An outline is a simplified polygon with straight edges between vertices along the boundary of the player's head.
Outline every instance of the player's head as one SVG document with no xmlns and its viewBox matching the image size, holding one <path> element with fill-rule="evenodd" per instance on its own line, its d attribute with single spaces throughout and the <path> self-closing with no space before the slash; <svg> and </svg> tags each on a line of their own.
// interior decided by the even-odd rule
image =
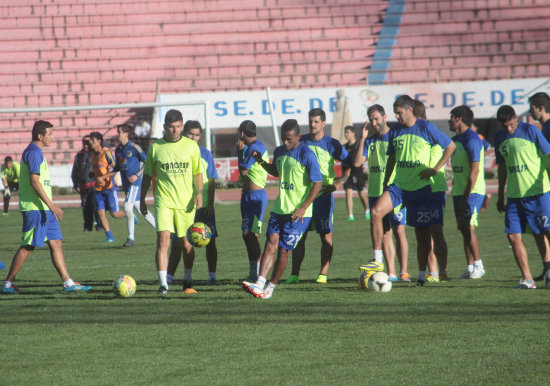
<svg viewBox="0 0 550 386">
<path fill-rule="evenodd" d="M 100 152 L 102 148 L 103 144 L 103 135 L 99 132 L 95 131 L 90 133 L 89 138 L 90 136 L 90 146 L 93 151 Z"/>
<path fill-rule="evenodd" d="M 183 117 L 180 111 L 173 109 L 167 112 L 165 116 L 164 125 L 164 133 L 166 141 L 174 142 L 180 140 L 183 129 Z"/>
<path fill-rule="evenodd" d="M 83 150 L 88 151 L 90 150 L 90 136 L 88 135 L 86 135 L 82 137 L 82 146 Z"/>
<path fill-rule="evenodd" d="M 241 123 L 238 130 L 239 134 L 239 138 L 247 144 L 247 145 L 254 141 L 256 137 L 257 133 L 256 134 L 257 129 L 256 126 L 254 122 L 250 120 L 246 120 L 242 122 Z"/>
<path fill-rule="evenodd" d="M 456 107 L 451 110 L 449 123 L 451 131 L 458 132 L 458 131 L 462 132 L 465 128 L 466 129 L 472 125 L 474 116 L 473 111 L 469 107 L 465 105 L 461 105 Z"/>
<path fill-rule="evenodd" d="M 300 128 L 297 121 L 294 119 L 289 119 L 282 123 L 281 130 L 281 138 L 284 145 L 287 150 L 291 150 L 298 147 L 300 143 Z"/>
<path fill-rule="evenodd" d="M 41 142 L 44 147 L 48 147 L 51 143 L 53 136 L 52 130 L 53 126 L 49 121 L 39 120 L 34 123 L 32 131 L 32 142 Z"/>
<path fill-rule="evenodd" d="M 426 114 L 426 110 L 425 105 L 422 101 L 417 100 L 412 101 L 414 102 L 413 112 L 416 118 L 423 119 L 421 120 L 425 120 L 427 119 Z"/>
<path fill-rule="evenodd" d="M 497 111 L 497 119 L 505 131 L 509 134 L 513 134 L 518 126 L 518 118 L 516 113 L 513 107 L 509 105 L 501 105 Z"/>
<path fill-rule="evenodd" d="M 124 145 L 128 142 L 131 135 L 133 131 L 133 129 L 131 125 L 125 123 L 123 124 L 117 125 L 117 132 L 119 141 Z"/>
<path fill-rule="evenodd" d="M 11 168 L 13 164 L 13 158 L 10 156 L 6 156 L 4 161 L 5 165 L 9 168 Z"/>
<path fill-rule="evenodd" d="M 344 130 L 344 135 L 346 139 L 346 140 L 350 141 L 354 139 L 355 139 L 355 128 L 352 126 L 346 126 Z"/>
<path fill-rule="evenodd" d="M 386 132 L 387 126 L 386 119 L 387 117 L 384 108 L 380 104 L 376 104 L 369 107 L 367 111 L 367 115 L 369 120 L 372 127 L 378 134 L 382 134 Z"/>
<path fill-rule="evenodd" d="M 198 143 L 200 141 L 202 133 L 202 127 L 199 121 L 193 120 L 189 120 L 185 122 L 183 132 L 186 137 L 193 140 Z"/>
<path fill-rule="evenodd" d="M 416 122 L 416 118 L 414 115 L 414 100 L 410 96 L 406 95 L 400 95 L 394 102 L 393 107 L 398 123 L 404 125 L 408 127 L 412 126 Z"/>
<path fill-rule="evenodd" d="M 323 109 L 319 108 L 315 108 L 310 110 L 308 114 L 309 118 L 309 125 L 310 133 L 314 135 L 319 134 L 323 131 L 326 124 L 326 114 Z"/>
<path fill-rule="evenodd" d="M 529 111 L 532 118 L 543 123 L 543 113 L 550 114 L 550 97 L 547 93 L 543 92 L 539 92 L 529 97 L 530 109 Z"/>
</svg>

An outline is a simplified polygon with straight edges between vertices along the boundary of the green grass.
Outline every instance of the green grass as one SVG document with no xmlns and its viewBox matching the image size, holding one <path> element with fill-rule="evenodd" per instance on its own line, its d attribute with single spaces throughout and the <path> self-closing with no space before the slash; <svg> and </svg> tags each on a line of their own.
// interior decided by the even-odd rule
<svg viewBox="0 0 550 386">
<path fill-rule="evenodd" d="M 35 250 L 22 269 L 16 282 L 24 294 L 17 296 L 0 296 L 0 333 L 1 339 L 0 384 L 350 384 L 376 383 L 381 384 L 548 384 L 550 293 L 541 283 L 536 291 L 511 290 L 520 277 L 504 234 L 503 217 L 492 207 L 480 216 L 479 239 L 487 273 L 483 280 L 456 280 L 466 266 L 461 242 L 449 204 L 446 215 L 450 281 L 436 287 L 416 288 L 411 284 L 397 283 L 389 294 L 359 291 L 357 266 L 371 258 L 371 247 L 367 222 L 359 217 L 360 205 L 356 202 L 356 222 L 346 222 L 344 200 L 336 199 L 334 256 L 327 286 L 314 283 L 319 267 L 319 239 L 314 233 L 309 236 L 300 284 L 278 286 L 272 299 L 261 302 L 242 291 L 236 280 L 247 276 L 248 266 L 244 245 L 240 236 L 239 204 L 217 205 L 219 258 L 218 275 L 224 285 L 216 287 L 206 285 L 207 269 L 203 251 L 198 251 L 194 273 L 198 295 L 182 295 L 179 282 L 165 298 L 155 294 L 158 286 L 154 261 L 155 233 L 141 220 L 136 229 L 138 246 L 127 249 L 120 247 L 126 237 L 124 220 L 111 220 L 116 244 L 106 245 L 103 232 L 82 233 L 80 209 L 66 209 L 62 226 L 66 259 L 70 274 L 74 279 L 94 286 L 94 292 L 85 294 L 65 294 L 46 249 Z M 19 244 L 21 216 L 14 212 L 7 218 L 0 218 L 0 258 L 7 266 Z M 112 280 L 120 274 L 131 274 L 139 284 L 134 298 L 118 299 L 110 291 Z M 542 266 L 532 238 L 525 236 L 533 273 L 538 275 Z M 408 229 L 411 251 L 409 272 L 415 277 L 417 265 L 412 229 Z"/>
</svg>

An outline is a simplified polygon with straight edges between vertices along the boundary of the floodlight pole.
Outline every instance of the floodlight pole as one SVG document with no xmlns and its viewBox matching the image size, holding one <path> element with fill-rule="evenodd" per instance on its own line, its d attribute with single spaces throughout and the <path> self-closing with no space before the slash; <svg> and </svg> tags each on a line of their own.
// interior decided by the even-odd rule
<svg viewBox="0 0 550 386">
<path fill-rule="evenodd" d="M 270 114 L 272 125 L 275 141 L 275 143 L 277 147 L 281 145 L 280 140 L 280 136 L 277 129 L 275 113 L 274 111 L 270 87 L 266 87 L 266 92 L 268 101 Z"/>
</svg>

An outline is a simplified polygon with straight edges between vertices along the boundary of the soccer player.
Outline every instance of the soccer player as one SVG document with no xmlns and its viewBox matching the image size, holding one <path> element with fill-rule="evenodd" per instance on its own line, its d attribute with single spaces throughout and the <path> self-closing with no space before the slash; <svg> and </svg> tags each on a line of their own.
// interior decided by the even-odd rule
<svg viewBox="0 0 550 386">
<path fill-rule="evenodd" d="M 0 293 L 11 294 L 17 294 L 22 293 L 13 282 L 25 261 L 36 247 L 44 247 L 44 243 L 47 242 L 52 262 L 63 282 L 64 291 L 89 291 L 92 286 L 83 286 L 72 280 L 67 270 L 63 253 L 62 242 L 62 236 L 58 221 L 63 218 L 63 210 L 52 202 L 51 184 L 48 165 L 42 150 L 51 144 L 53 137 L 53 125 L 49 122 L 41 120 L 35 122 L 32 131 L 32 141 L 22 153 L 20 183 L 19 208 L 23 216 L 22 239 L 21 245 L 14 256 L 7 276 L 0 289 Z"/>
<path fill-rule="evenodd" d="M 369 122 L 365 123 L 354 160 L 355 165 L 363 164 L 368 158 L 369 172 L 369 186 L 368 191 L 370 208 L 374 207 L 384 191 L 384 182 L 386 166 L 388 159 L 387 151 L 389 143 L 390 129 L 387 125 L 385 109 L 380 105 L 376 104 L 368 108 L 367 113 Z M 409 245 L 405 234 L 406 217 L 406 208 L 401 208 L 395 213 L 391 213 L 383 217 L 383 247 L 390 280 L 395 281 L 399 280 L 407 282 L 412 281 L 407 271 Z M 398 277 L 396 274 L 394 263 L 396 249 L 401 269 Z M 394 233 L 397 242 L 394 248 L 392 233 Z M 393 181 L 395 172 L 391 174 L 389 184 Z M 371 218 L 371 239 L 373 238 Z"/>
<path fill-rule="evenodd" d="M 350 165 L 353 163 L 346 149 L 341 145 L 339 141 L 325 134 L 324 129 L 326 125 L 326 114 L 321 108 L 315 108 L 309 111 L 309 134 L 302 136 L 300 140 L 310 148 L 316 154 L 323 178 L 323 186 L 320 194 L 313 203 L 313 220 L 310 229 L 315 229 L 321 238 L 321 270 L 315 282 L 322 284 L 326 283 L 329 268 L 333 252 L 333 239 L 332 235 L 333 229 L 334 200 L 332 192 L 336 190 L 337 186 L 347 181 L 347 176 L 335 180 L 334 164 L 336 159 Z M 298 283 L 300 267 L 305 255 L 305 243 L 307 236 L 307 231 L 294 250 L 292 256 L 292 274 L 285 283 Z"/>
<path fill-rule="evenodd" d="M 453 198 L 454 210 L 458 228 L 462 235 L 467 264 L 467 270 L 459 277 L 465 279 L 479 279 L 485 275 L 485 271 L 481 257 L 478 240 L 475 229 L 478 224 L 478 215 L 482 207 L 486 190 L 484 172 L 484 162 L 485 148 L 481 139 L 470 127 L 473 121 L 474 115 L 471 109 L 464 105 L 451 109 L 449 122 L 451 131 L 457 133 L 452 139 L 456 145 L 456 149 L 451 158 L 453 174 L 453 184 L 451 192 Z"/>
<path fill-rule="evenodd" d="M 496 160 L 498 165 L 498 193 L 497 210 L 505 213 L 505 230 L 516 260 L 522 274 L 522 280 L 513 288 L 528 289 L 535 289 L 536 285 L 532 278 L 528 262 L 528 256 L 522 238 L 528 224 L 531 229 L 538 245 L 544 237 L 550 238 L 550 184 L 546 167 L 550 150 L 550 145 L 536 126 L 519 121 L 515 111 L 512 106 L 504 105 L 497 110 L 497 118 L 503 129 L 498 131 L 495 135 Z M 550 254 L 547 249 L 543 259 L 546 270 L 550 268 Z M 507 200 L 506 205 L 504 203 L 505 187 Z"/>
<path fill-rule="evenodd" d="M 216 166 L 211 152 L 207 149 L 199 146 L 201 158 L 201 172 L 203 176 L 203 195 L 202 200 L 203 206 L 197 209 L 195 215 L 194 222 L 201 222 L 207 225 L 210 229 L 212 233 L 212 237 L 206 248 L 206 256 L 209 273 L 208 283 L 212 285 L 220 284 L 216 278 L 216 273 L 218 253 L 215 239 L 218 237 L 214 207 L 216 182 L 215 181 L 218 177 Z M 172 245 L 169 257 L 167 280 L 169 285 L 173 281 L 174 275 L 182 255 L 182 249 L 176 234 L 172 238 Z M 188 138 L 194 141 L 198 144 L 202 136 L 202 125 L 196 120 L 185 121 L 183 135 Z M 193 266 L 184 268 L 184 276 L 183 280 L 187 283 L 186 293 L 196 293 L 197 291 L 193 288 L 192 271 Z"/>
<path fill-rule="evenodd" d="M 115 150 L 116 163 L 113 172 L 120 172 L 123 187 L 125 194 L 124 212 L 126 213 L 127 220 L 128 238 L 122 247 L 131 247 L 135 245 L 135 224 L 137 220 L 134 215 L 133 211 L 134 207 L 139 211 L 139 194 L 141 185 L 144 163 L 146 158 L 146 154 L 139 145 L 130 141 L 130 136 L 132 129 L 130 125 L 126 124 L 122 124 L 117 126 L 118 139 L 120 143 Z M 145 220 L 155 229 L 155 222 L 153 214 L 149 213 L 145 216 Z"/>
<path fill-rule="evenodd" d="M 267 238 L 261 261 L 260 275 L 256 282 L 242 282 L 242 288 L 257 298 L 266 299 L 271 297 L 275 288 L 287 265 L 289 253 L 294 249 L 305 233 L 311 221 L 312 209 L 312 203 L 321 189 L 323 179 L 316 156 L 305 143 L 300 141 L 300 128 L 296 120 L 290 119 L 285 121 L 281 127 L 281 134 L 283 145 L 276 148 L 273 157 L 273 163 L 269 163 L 264 160 L 261 153 L 257 152 L 253 153 L 254 158 L 268 173 L 279 178 L 279 193 L 270 216 L 267 229 Z M 273 272 L 270 282 L 266 284 L 266 278 L 273 267 Z M 274 263 L 274 256 L 277 251 L 277 258 Z"/>
<path fill-rule="evenodd" d="M 90 146 L 92 150 L 92 159 L 93 171 L 96 183 L 94 196 L 96 208 L 106 235 L 105 242 L 111 243 L 115 241 L 106 215 L 106 210 L 109 210 L 112 217 L 117 218 L 126 217 L 125 211 L 120 209 L 118 201 L 118 187 L 115 180 L 115 170 L 116 162 L 109 148 L 103 146 L 103 137 L 101 133 L 93 131 L 90 135 Z"/>
<path fill-rule="evenodd" d="M 438 283 L 441 275 L 442 280 L 447 280 L 447 262 L 448 250 L 443 231 L 443 227 L 444 211 L 446 199 L 446 191 L 448 188 L 446 181 L 445 170 L 443 166 L 432 179 L 432 215 L 432 223 L 430 227 L 432 248 L 431 248 L 428 259 L 428 266 L 430 273 L 426 275 L 426 280 L 431 283 Z M 427 122 L 426 111 L 424 103 L 418 100 L 414 100 L 414 116 Z M 431 147 L 430 151 L 431 157 L 430 166 L 434 167 L 443 154 L 443 150 L 441 146 L 436 145 Z"/>
<path fill-rule="evenodd" d="M 346 199 L 346 206 L 348 213 L 348 221 L 353 221 L 355 220 L 353 212 L 353 190 L 357 191 L 360 200 L 365 210 L 365 219 L 370 221 L 370 212 L 366 195 L 364 190 L 365 186 L 365 182 L 363 170 L 363 166 L 362 164 L 358 166 L 348 166 L 342 165 L 343 174 L 350 176 L 344 184 L 344 187 Z M 344 130 L 344 135 L 348 142 L 344 146 L 353 161 L 354 160 L 359 144 L 356 139 L 355 130 L 353 126 L 346 126 Z"/>
<path fill-rule="evenodd" d="M 238 155 L 239 169 L 242 183 L 241 204 L 242 226 L 241 224 L 242 235 L 247 251 L 249 263 L 249 274 L 247 281 L 255 282 L 258 278 L 260 265 L 261 253 L 261 249 L 258 237 L 261 232 L 264 212 L 267 205 L 268 198 L 265 189 L 267 178 L 267 172 L 254 158 L 252 155 L 255 151 L 260 154 L 265 162 L 269 162 L 269 158 L 267 150 L 265 146 L 256 136 L 256 127 L 255 123 L 249 120 L 244 120 L 239 127 L 239 139 L 236 145 Z"/>
<path fill-rule="evenodd" d="M 168 293 L 167 273 L 168 263 L 168 251 L 170 244 L 170 234 L 176 232 L 183 249 L 184 266 L 192 269 L 195 256 L 193 248 L 186 236 L 187 229 L 193 224 L 195 216 L 195 208 L 202 208 L 203 182 L 201 171 L 201 157 L 199 147 L 195 141 L 182 136 L 183 126 L 183 116 L 179 110 L 170 110 L 165 114 L 164 125 L 164 137 L 156 141 L 149 147 L 146 160 L 140 195 L 140 210 L 142 215 L 147 215 L 148 211 L 145 199 L 153 178 L 156 177 L 155 198 L 155 219 L 157 234 L 157 241 L 155 259 L 160 285 L 157 293 L 163 295 Z M 192 283 L 184 280 L 182 289 L 192 288 Z"/>
<path fill-rule="evenodd" d="M 1 176 L 4 187 L 4 201 L 3 199 L 4 207 L 3 216 L 8 216 L 9 203 L 12 193 L 13 193 L 19 190 L 20 168 L 20 164 L 13 160 L 12 156 L 7 156 L 1 169 Z"/>
<path fill-rule="evenodd" d="M 396 207 L 403 204 L 407 210 L 407 224 L 414 227 L 417 244 L 418 270 L 417 286 L 424 286 L 426 282 L 426 270 L 428 255 L 431 248 L 431 239 L 430 226 L 432 222 L 431 187 L 431 179 L 443 166 L 448 161 L 455 149 L 455 144 L 432 123 L 414 117 L 414 100 L 407 95 L 402 95 L 396 99 L 393 105 L 398 124 L 390 133 L 388 152 L 389 157 L 386 167 L 384 186 L 386 186 L 395 167 L 395 177 L 393 183 L 388 186 L 371 211 L 372 220 L 374 259 L 369 263 L 359 268 L 370 273 L 384 270 L 382 249 L 383 233 L 383 217 L 390 213 Z M 445 149 L 441 158 L 434 166 L 430 168 L 430 150 L 433 145 L 439 145 Z"/>
<path fill-rule="evenodd" d="M 529 97 L 530 109 L 529 111 L 532 118 L 539 122 L 542 128 L 542 134 L 545 136 L 546 140 L 550 142 L 550 96 L 544 92 L 539 92 Z M 547 239 L 543 239 L 537 242 L 537 246 L 543 259 L 548 249 L 550 249 L 549 243 Z M 545 265 L 543 260 L 543 272 L 538 276 L 533 279 L 536 281 L 543 280 L 546 272 L 549 268 Z M 547 172 L 549 166 L 547 164 Z"/>
</svg>

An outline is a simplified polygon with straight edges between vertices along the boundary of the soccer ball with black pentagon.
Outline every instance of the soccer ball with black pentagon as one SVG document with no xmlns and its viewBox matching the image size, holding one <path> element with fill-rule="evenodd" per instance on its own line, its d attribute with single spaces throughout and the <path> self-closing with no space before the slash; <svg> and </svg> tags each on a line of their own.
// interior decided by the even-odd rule
<svg viewBox="0 0 550 386">
<path fill-rule="evenodd" d="M 136 290 L 136 282 L 131 276 L 127 275 L 122 275 L 116 279 L 113 284 L 113 291 L 117 296 L 124 297 L 130 297 L 134 295 Z"/>
<path fill-rule="evenodd" d="M 377 272 L 370 276 L 367 283 L 369 290 L 376 292 L 389 292 L 392 287 L 392 283 L 388 275 L 384 272 Z"/>
<path fill-rule="evenodd" d="M 206 246 L 211 241 L 212 235 L 210 228 L 205 224 L 201 222 L 196 222 L 189 227 L 187 231 L 187 237 L 190 243 L 195 247 L 202 247 Z"/>
</svg>

